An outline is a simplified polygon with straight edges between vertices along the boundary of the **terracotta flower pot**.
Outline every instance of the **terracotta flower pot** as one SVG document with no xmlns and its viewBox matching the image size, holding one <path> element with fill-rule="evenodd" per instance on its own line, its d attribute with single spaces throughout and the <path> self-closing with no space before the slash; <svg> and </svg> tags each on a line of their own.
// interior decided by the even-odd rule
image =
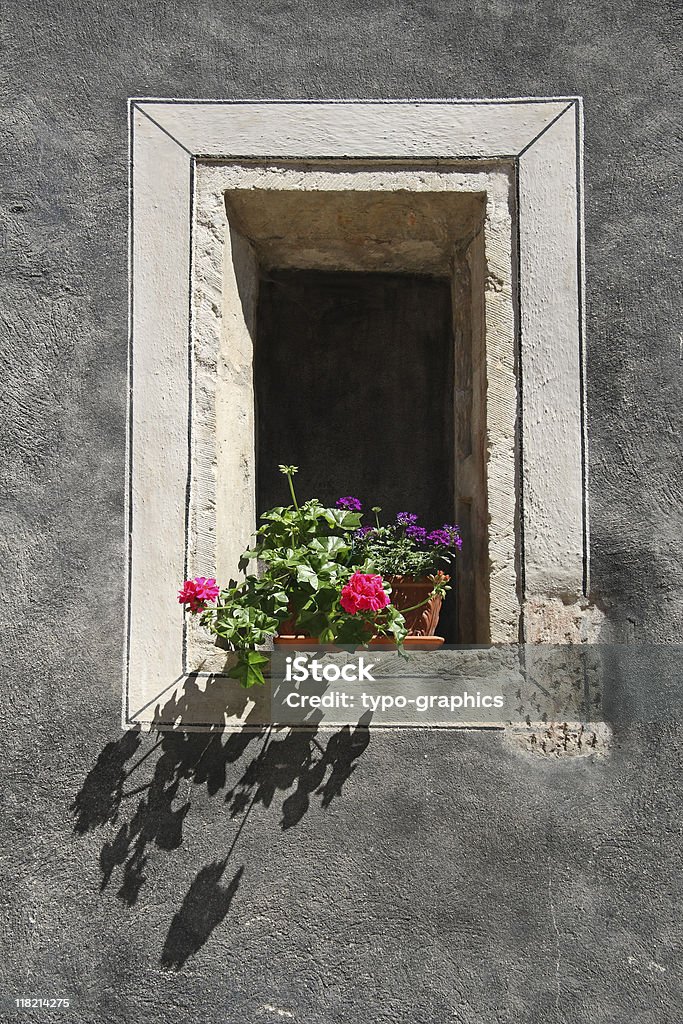
<svg viewBox="0 0 683 1024">
<path fill-rule="evenodd" d="M 435 635 L 427 635 L 423 636 L 407 635 L 403 642 L 403 648 L 409 650 L 431 650 L 442 646 L 445 642 L 443 637 Z M 370 646 L 384 648 L 390 650 L 395 650 L 395 644 L 388 637 L 378 636 L 372 638 L 369 642 Z"/>
<path fill-rule="evenodd" d="M 297 635 L 301 636 L 308 635 L 301 632 L 297 633 L 296 620 L 296 616 L 293 612 L 288 619 L 281 623 L 278 631 L 278 635 Z"/>
<path fill-rule="evenodd" d="M 430 637 L 435 636 L 442 605 L 442 596 L 434 595 L 427 603 L 423 604 L 433 589 L 435 577 L 429 577 L 418 579 L 408 576 L 392 576 L 387 578 L 391 586 L 391 603 L 404 614 L 409 637 Z M 442 576 L 445 583 L 450 577 Z"/>
</svg>

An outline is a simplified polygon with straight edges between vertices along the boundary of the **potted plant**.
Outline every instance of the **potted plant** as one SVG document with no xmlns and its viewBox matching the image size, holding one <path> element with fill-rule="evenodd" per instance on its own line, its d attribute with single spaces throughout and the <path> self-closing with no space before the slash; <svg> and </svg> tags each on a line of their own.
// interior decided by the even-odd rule
<svg viewBox="0 0 683 1024">
<path fill-rule="evenodd" d="M 287 478 L 292 504 L 271 509 L 262 515 L 254 546 L 243 553 L 239 567 L 244 577 L 221 589 L 214 579 L 199 577 L 185 582 L 177 598 L 191 614 L 200 614 L 202 624 L 216 635 L 218 645 L 237 654 L 236 664 L 228 672 L 246 687 L 264 682 L 263 669 L 269 658 L 258 649 L 272 636 L 281 642 L 301 642 L 303 637 L 321 644 L 361 645 L 371 642 L 392 643 L 401 648 L 411 632 L 405 618 L 446 593 L 448 578 L 437 569 L 444 545 L 425 539 L 421 547 L 421 535 L 410 529 L 417 523 L 398 523 L 393 527 L 380 527 L 376 512 L 376 527 L 363 528 L 360 501 L 351 497 L 339 499 L 336 508 L 327 508 L 315 497 L 299 505 L 292 480 L 298 467 L 279 466 Z M 417 580 L 422 589 L 411 593 L 408 585 L 422 567 L 425 571 Z M 396 580 L 396 596 L 402 600 L 403 611 L 397 606 L 388 575 Z M 414 592 L 418 597 L 414 607 L 409 604 Z M 386 565 L 386 577 L 377 566 Z M 259 570 L 247 571 L 254 562 Z"/>
<path fill-rule="evenodd" d="M 355 560 L 381 575 L 390 584 L 392 604 L 403 614 L 409 636 L 432 637 L 436 632 L 442 604 L 451 577 L 445 570 L 453 571 L 454 560 L 462 545 L 462 539 L 457 525 L 445 524 L 440 528 L 429 531 L 418 522 L 418 515 L 401 511 L 393 524 L 380 525 L 378 515 L 381 509 L 374 507 L 376 526 L 361 526 L 356 532 L 354 543 Z"/>
</svg>

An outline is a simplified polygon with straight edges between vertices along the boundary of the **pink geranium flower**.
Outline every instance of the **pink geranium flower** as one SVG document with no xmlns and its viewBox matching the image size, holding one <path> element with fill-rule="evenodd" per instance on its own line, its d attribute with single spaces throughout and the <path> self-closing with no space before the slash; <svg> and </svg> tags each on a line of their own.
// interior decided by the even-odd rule
<svg viewBox="0 0 683 1024">
<path fill-rule="evenodd" d="M 207 602 L 216 600 L 219 594 L 219 589 L 215 579 L 211 578 L 198 577 L 192 580 L 186 580 L 178 595 L 178 601 L 189 608 L 192 614 L 206 609 Z"/>
<path fill-rule="evenodd" d="M 361 611 L 378 611 L 385 607 L 389 604 L 389 597 L 384 589 L 383 580 L 380 575 L 365 574 L 360 572 L 355 572 L 350 578 L 347 584 L 342 588 L 340 602 L 343 609 L 350 614 L 355 614 Z"/>
</svg>

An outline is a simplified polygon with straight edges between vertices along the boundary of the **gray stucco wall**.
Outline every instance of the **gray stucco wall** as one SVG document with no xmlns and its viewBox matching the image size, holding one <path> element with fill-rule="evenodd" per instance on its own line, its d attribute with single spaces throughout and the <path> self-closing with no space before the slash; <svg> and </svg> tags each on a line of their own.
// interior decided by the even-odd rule
<svg viewBox="0 0 683 1024">
<path fill-rule="evenodd" d="M 620 716 L 611 753 L 602 759 L 555 759 L 526 755 L 497 733 L 384 733 L 252 738 L 121 735 L 119 721 L 123 616 L 123 524 L 127 285 L 127 95 L 222 97 L 406 97 L 582 94 L 585 98 L 590 459 L 594 590 L 634 642 L 680 641 L 682 610 L 681 332 L 678 227 L 682 218 L 675 130 L 680 117 L 680 24 L 673 3 L 410 4 L 406 2 L 285 4 L 55 2 L 10 3 L 3 79 L 5 174 L 2 201 L 3 458 L 3 671 L 2 998 L 70 996 L 75 1006 L 60 1016 L 76 1021 L 383 1022 L 673 1022 L 683 1017 L 679 915 L 681 769 L 680 700 L 669 688 L 670 711 L 646 727 Z M 641 668 L 631 684 L 646 691 L 662 683 L 661 671 Z M 57 1011 L 15 1011 L 6 1003 L 7 1019 L 44 1020 Z"/>
</svg>

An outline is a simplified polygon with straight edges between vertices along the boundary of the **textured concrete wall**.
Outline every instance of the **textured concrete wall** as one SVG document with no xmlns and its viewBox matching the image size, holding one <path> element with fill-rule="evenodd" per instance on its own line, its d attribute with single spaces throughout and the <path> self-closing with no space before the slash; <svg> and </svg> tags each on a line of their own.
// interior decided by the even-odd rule
<svg viewBox="0 0 683 1024">
<path fill-rule="evenodd" d="M 533 757 L 495 733 L 403 733 L 253 738 L 121 736 L 118 726 L 123 615 L 123 516 L 126 385 L 126 97 L 131 94 L 232 97 L 457 96 L 583 93 L 586 101 L 587 248 L 593 586 L 608 615 L 636 641 L 680 639 L 683 592 L 679 542 L 682 521 L 680 312 L 678 302 L 679 156 L 674 144 L 680 86 L 675 7 L 669 3 L 555 4 L 346 3 L 274 4 L 59 2 L 11 3 L 3 79 L 5 180 L 2 198 L 4 446 L 3 729 L 3 996 L 67 996 L 75 1002 L 63 1019 L 82 1021 L 378 1022 L 675 1021 L 683 1015 L 679 916 L 681 739 L 664 710 L 657 725 L 620 724 L 612 752 L 603 759 Z M 662 676 L 645 662 L 636 681 L 648 692 Z M 47 1011 L 6 1011 L 6 1019 L 45 1020 Z"/>
</svg>

